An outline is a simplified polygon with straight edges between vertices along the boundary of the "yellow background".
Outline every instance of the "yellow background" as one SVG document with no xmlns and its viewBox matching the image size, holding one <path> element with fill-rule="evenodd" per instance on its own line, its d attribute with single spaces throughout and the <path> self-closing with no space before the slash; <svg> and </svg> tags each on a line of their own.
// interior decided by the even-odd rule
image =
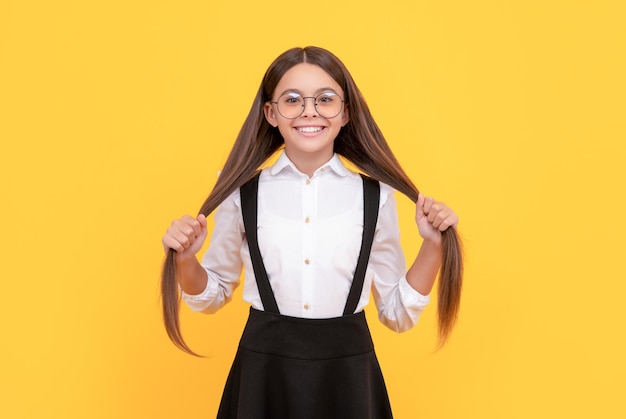
<svg viewBox="0 0 626 419">
<path fill-rule="evenodd" d="M 368 315 L 397 418 L 503 418 L 626 417 L 623 397 L 626 375 L 623 302 L 626 294 L 624 196 L 626 153 L 625 13 L 623 1 L 416 1 L 380 2 L 321 0 L 306 3 L 289 1 L 1 1 L 0 6 L 0 258 L 1 265 L 0 338 L 0 418 L 212 418 L 247 313 L 239 298 L 214 317 L 182 311 L 184 334 L 191 347 L 209 356 L 202 360 L 183 354 L 168 341 L 161 323 L 158 283 L 162 253 L 160 238 L 173 217 L 196 212 L 212 185 L 247 112 L 266 67 L 282 51 L 293 46 L 318 45 L 334 51 L 349 67 L 400 161 L 421 190 L 449 203 L 459 214 L 468 260 L 460 321 L 448 345 L 437 353 L 433 305 L 415 330 L 398 336 L 378 325 L 371 306 Z M 419 242 L 408 199 L 398 197 L 407 255 L 415 254 Z"/>
</svg>

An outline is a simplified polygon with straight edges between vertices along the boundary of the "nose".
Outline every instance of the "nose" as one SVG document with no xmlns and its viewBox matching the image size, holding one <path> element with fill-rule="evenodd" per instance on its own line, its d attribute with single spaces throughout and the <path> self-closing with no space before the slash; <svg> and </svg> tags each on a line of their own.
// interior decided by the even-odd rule
<svg viewBox="0 0 626 419">
<path fill-rule="evenodd" d="M 314 97 L 304 97 L 303 110 L 302 116 L 310 116 L 314 117 L 318 116 L 318 113 L 315 106 L 315 102 L 316 98 Z"/>
</svg>

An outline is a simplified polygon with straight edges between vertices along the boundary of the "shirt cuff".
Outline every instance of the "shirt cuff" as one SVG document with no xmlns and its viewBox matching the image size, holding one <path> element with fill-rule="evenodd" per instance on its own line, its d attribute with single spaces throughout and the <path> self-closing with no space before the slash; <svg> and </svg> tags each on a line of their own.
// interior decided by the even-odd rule
<svg viewBox="0 0 626 419">
<path fill-rule="evenodd" d="M 406 307 L 424 307 L 429 304 L 430 300 L 430 294 L 426 295 L 421 294 L 410 285 L 404 275 L 399 282 L 400 294 L 402 296 L 403 302 Z"/>
<path fill-rule="evenodd" d="M 201 293 L 197 294 L 189 294 L 181 290 L 181 297 L 184 302 L 194 311 L 198 312 L 202 311 L 208 307 L 215 299 L 217 295 L 217 287 L 211 285 L 213 281 L 207 280 L 207 284 L 205 288 Z"/>
</svg>

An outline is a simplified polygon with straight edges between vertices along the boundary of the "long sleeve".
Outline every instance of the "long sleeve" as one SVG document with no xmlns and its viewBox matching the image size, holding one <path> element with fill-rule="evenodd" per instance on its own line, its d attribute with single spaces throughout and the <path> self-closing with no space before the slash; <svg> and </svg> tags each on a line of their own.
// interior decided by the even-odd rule
<svg viewBox="0 0 626 419">
<path fill-rule="evenodd" d="M 243 225 L 240 204 L 239 190 L 225 200 L 217 209 L 214 218 L 215 224 L 208 249 L 204 255 L 201 263 L 208 275 L 207 286 L 202 293 L 195 295 L 182 293 L 182 299 L 195 311 L 202 311 L 206 313 L 214 313 L 232 299 L 233 292 L 239 286 L 242 267 L 240 251 L 244 238 Z"/>
<path fill-rule="evenodd" d="M 388 185 L 381 185 L 381 204 L 376 232 L 370 258 L 370 268 L 373 272 L 372 292 L 379 314 L 380 321 L 395 332 L 402 332 L 411 329 L 417 322 L 420 316 L 430 299 L 428 295 L 422 295 L 411 287 L 406 280 L 406 264 L 400 244 L 400 233 L 398 225 L 396 202 L 393 191 Z"/>
</svg>

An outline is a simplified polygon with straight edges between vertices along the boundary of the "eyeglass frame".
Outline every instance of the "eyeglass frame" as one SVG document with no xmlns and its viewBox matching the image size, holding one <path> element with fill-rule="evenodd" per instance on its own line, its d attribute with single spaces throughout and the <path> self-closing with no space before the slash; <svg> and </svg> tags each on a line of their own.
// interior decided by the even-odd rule
<svg viewBox="0 0 626 419">
<path fill-rule="evenodd" d="M 286 92 L 280 95 L 279 98 L 289 93 L 295 93 L 303 99 L 302 109 L 301 113 L 294 117 L 287 117 L 281 113 L 278 105 L 278 101 L 269 101 L 269 103 L 276 105 L 278 113 L 285 119 L 296 119 L 300 117 L 304 113 L 306 109 L 306 99 L 314 99 L 314 107 L 315 111 L 319 116 L 327 119 L 331 119 L 335 118 L 340 115 L 344 108 L 345 104 L 345 100 L 338 93 L 329 90 L 329 91 L 320 92 L 317 96 L 302 96 L 300 93 L 292 91 L 290 92 Z M 328 117 L 322 116 L 319 112 L 317 108 L 317 98 L 326 93 L 331 93 L 337 96 L 341 102 L 341 107 L 338 113 L 332 117 Z"/>
</svg>

